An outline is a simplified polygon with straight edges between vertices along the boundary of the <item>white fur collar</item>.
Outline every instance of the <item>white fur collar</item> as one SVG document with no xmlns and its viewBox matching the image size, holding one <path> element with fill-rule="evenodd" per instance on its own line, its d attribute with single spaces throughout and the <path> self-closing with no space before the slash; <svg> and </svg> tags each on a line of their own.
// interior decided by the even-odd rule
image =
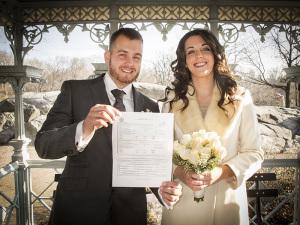
<svg viewBox="0 0 300 225">
<path fill-rule="evenodd" d="M 197 131 L 200 129 L 204 129 L 208 131 L 214 131 L 218 133 L 222 138 L 226 138 L 229 133 L 230 129 L 237 119 L 237 115 L 240 114 L 241 109 L 240 104 L 243 97 L 245 91 L 243 87 L 238 87 L 237 93 L 235 97 L 236 99 L 233 104 L 225 104 L 229 101 L 226 97 L 223 106 L 225 111 L 218 106 L 217 103 L 220 98 L 220 94 L 219 90 L 216 84 L 213 91 L 213 96 L 210 104 L 207 109 L 206 116 L 203 118 L 202 114 L 199 107 L 195 94 L 193 95 L 193 91 L 188 90 L 187 96 L 189 100 L 189 105 L 183 112 L 180 110 L 184 104 L 181 100 L 174 103 L 171 110 L 174 114 L 175 120 L 177 125 L 183 134 L 192 132 Z"/>
</svg>

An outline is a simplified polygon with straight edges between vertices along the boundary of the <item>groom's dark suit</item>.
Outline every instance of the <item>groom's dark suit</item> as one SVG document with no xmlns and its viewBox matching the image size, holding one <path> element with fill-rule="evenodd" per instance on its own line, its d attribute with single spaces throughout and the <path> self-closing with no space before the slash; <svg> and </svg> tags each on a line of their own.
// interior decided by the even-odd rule
<svg viewBox="0 0 300 225">
<path fill-rule="evenodd" d="M 109 224 L 116 225 L 146 225 L 146 196 L 144 188 L 112 188 L 112 156 L 111 127 L 98 129 L 89 143 L 82 153 L 78 151 L 75 144 L 75 136 L 77 123 L 84 120 L 88 113 L 90 108 L 96 104 L 110 104 L 105 88 L 103 80 L 103 76 L 92 80 L 70 81 L 64 82 L 61 92 L 49 113 L 45 122 L 36 137 L 35 144 L 36 151 L 41 158 L 54 159 L 67 156 L 66 164 L 58 185 L 49 224 L 54 225 L 105 225 Z M 134 109 L 136 112 L 149 110 L 153 112 L 159 112 L 157 104 L 137 91 L 133 87 Z"/>
</svg>

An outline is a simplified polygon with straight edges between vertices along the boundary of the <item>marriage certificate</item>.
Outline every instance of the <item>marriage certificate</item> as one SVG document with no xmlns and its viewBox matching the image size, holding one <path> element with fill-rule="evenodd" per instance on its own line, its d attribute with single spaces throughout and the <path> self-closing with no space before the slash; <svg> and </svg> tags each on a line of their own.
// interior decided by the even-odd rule
<svg viewBox="0 0 300 225">
<path fill-rule="evenodd" d="M 162 182 L 171 180 L 173 143 L 173 130 L 174 124 L 173 114 L 169 113 L 132 112 L 123 112 L 121 118 L 113 124 L 112 133 L 113 163 L 113 174 L 112 187 L 159 187 Z"/>
</svg>

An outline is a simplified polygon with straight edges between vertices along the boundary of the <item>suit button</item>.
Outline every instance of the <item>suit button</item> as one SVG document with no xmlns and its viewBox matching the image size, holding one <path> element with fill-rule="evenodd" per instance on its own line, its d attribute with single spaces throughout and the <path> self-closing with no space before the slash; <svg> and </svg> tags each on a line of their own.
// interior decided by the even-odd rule
<svg viewBox="0 0 300 225">
<path fill-rule="evenodd" d="M 64 153 L 67 155 L 69 155 L 73 153 L 73 151 L 71 150 L 66 150 Z"/>
</svg>

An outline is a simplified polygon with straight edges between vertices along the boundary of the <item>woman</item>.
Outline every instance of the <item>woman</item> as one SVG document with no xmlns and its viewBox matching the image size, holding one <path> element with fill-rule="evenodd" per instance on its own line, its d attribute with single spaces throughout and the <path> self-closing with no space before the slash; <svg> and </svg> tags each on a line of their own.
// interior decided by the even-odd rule
<svg viewBox="0 0 300 225">
<path fill-rule="evenodd" d="M 162 225 L 242 225 L 249 224 L 245 181 L 259 169 L 263 160 L 263 152 L 260 148 L 258 126 L 255 110 L 249 91 L 238 86 L 231 73 L 225 57 L 224 49 L 213 34 L 207 30 L 197 29 L 186 33 L 180 41 L 176 52 L 177 58 L 171 65 L 175 78 L 171 87 L 167 88 L 166 102 L 163 107 L 163 112 L 173 112 L 175 119 L 175 139 L 179 139 L 182 135 L 203 129 L 217 132 L 221 138 L 222 144 L 227 149 L 222 160 L 222 164 L 211 171 L 198 175 L 191 172 L 185 172 L 181 166 L 174 167 L 174 179 L 179 179 L 184 186 L 182 198 L 172 210 L 164 210 Z M 193 200 L 193 192 L 205 188 L 204 201 L 198 203 Z"/>
</svg>

